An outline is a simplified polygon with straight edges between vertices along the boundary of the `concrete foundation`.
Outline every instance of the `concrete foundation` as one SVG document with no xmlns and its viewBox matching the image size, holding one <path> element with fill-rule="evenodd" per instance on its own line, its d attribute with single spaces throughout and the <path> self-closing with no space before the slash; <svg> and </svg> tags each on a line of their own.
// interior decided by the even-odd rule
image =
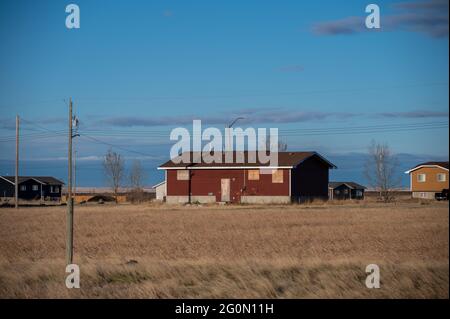
<svg viewBox="0 0 450 319">
<path fill-rule="evenodd" d="M 241 203 L 252 204 L 287 204 L 291 203 L 291 197 L 289 196 L 241 196 Z"/>
<path fill-rule="evenodd" d="M 169 204 L 184 204 L 189 202 L 189 197 L 187 196 L 177 196 L 169 195 L 171 196 L 166 196 L 166 202 Z M 200 203 L 214 203 L 216 202 L 216 198 L 215 196 L 211 196 L 205 195 L 207 196 L 191 196 L 191 203 L 199 202 Z"/>
<path fill-rule="evenodd" d="M 426 199 L 435 199 L 435 196 L 436 192 L 412 192 L 412 196 L 413 198 Z"/>
</svg>

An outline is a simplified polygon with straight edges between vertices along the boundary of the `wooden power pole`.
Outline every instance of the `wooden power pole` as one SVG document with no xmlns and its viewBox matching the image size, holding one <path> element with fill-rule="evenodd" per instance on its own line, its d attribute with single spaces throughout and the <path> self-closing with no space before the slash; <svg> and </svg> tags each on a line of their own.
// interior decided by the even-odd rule
<svg viewBox="0 0 450 319">
<path fill-rule="evenodd" d="M 66 232 L 66 265 L 72 264 L 73 258 L 73 210 L 72 187 L 72 140 L 73 136 L 72 129 L 73 118 L 72 111 L 72 99 L 70 99 L 69 106 L 69 115 L 68 150 L 68 178 L 67 199 L 67 203 Z"/>
<path fill-rule="evenodd" d="M 19 195 L 18 197 L 19 189 L 19 117 L 20 116 L 16 115 L 16 149 L 15 168 L 15 208 L 18 209 L 19 203 Z"/>
</svg>

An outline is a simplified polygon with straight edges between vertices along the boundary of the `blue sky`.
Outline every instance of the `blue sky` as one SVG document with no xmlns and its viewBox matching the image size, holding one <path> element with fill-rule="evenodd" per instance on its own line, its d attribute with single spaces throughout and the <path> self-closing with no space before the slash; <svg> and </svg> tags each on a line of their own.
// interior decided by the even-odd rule
<svg viewBox="0 0 450 319">
<path fill-rule="evenodd" d="M 316 150 L 331 158 L 342 159 L 337 165 L 343 167 L 366 151 L 372 139 L 388 144 L 396 154 L 410 154 L 411 164 L 418 159 L 448 159 L 448 2 L 437 0 L 409 1 L 376 1 L 381 10 L 381 32 L 362 28 L 367 1 L 102 1 L 74 1 L 81 10 L 81 28 L 69 30 L 65 26 L 65 1 L 1 1 L 0 8 L 0 110 L 0 174 L 13 174 L 11 162 L 14 158 L 14 118 L 17 113 L 24 118 L 21 143 L 22 172 L 36 175 L 53 174 L 65 179 L 66 136 L 63 131 L 66 127 L 67 109 L 64 99 L 73 98 L 82 136 L 76 141 L 77 155 L 80 159 L 79 183 L 86 186 L 102 184 L 100 158 L 111 144 L 129 160 L 136 158 L 146 161 L 150 184 L 160 178 L 154 167 L 169 158 L 169 131 L 174 126 L 190 127 L 191 119 L 202 119 L 205 124 L 221 128 L 236 116 L 244 115 L 243 126 L 278 127 L 290 150 Z M 336 177 L 362 180 L 361 173 L 342 170 Z"/>
</svg>

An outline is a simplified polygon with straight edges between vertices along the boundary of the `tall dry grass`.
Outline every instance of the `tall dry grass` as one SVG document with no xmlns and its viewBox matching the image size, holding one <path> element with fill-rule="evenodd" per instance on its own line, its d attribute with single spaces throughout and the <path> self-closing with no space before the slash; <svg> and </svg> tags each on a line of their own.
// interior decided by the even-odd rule
<svg viewBox="0 0 450 319">
<path fill-rule="evenodd" d="M 64 285 L 65 207 L 0 209 L 0 297 L 7 298 L 83 298 L 87 297 L 124 298 L 302 298 L 306 297 L 369 298 L 448 298 L 449 270 L 449 234 L 448 205 L 443 203 L 424 205 L 417 203 L 399 203 L 387 205 L 370 202 L 353 203 L 270 206 L 209 206 L 121 205 L 77 206 L 75 218 L 75 261 L 81 267 L 81 290 L 69 290 Z M 365 287 L 365 266 L 373 262 L 381 267 L 381 289 L 371 290 Z"/>
</svg>

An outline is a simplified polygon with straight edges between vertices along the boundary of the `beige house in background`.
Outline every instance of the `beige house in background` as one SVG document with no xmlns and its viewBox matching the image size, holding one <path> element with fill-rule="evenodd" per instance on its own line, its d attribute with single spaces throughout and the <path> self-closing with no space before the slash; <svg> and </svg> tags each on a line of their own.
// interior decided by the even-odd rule
<svg viewBox="0 0 450 319">
<path fill-rule="evenodd" d="M 441 192 L 445 189 L 449 189 L 449 161 L 445 162 L 428 162 L 420 164 L 405 172 L 410 175 L 410 189 L 412 193 L 412 197 L 414 198 L 435 199 L 435 194 Z"/>
</svg>

